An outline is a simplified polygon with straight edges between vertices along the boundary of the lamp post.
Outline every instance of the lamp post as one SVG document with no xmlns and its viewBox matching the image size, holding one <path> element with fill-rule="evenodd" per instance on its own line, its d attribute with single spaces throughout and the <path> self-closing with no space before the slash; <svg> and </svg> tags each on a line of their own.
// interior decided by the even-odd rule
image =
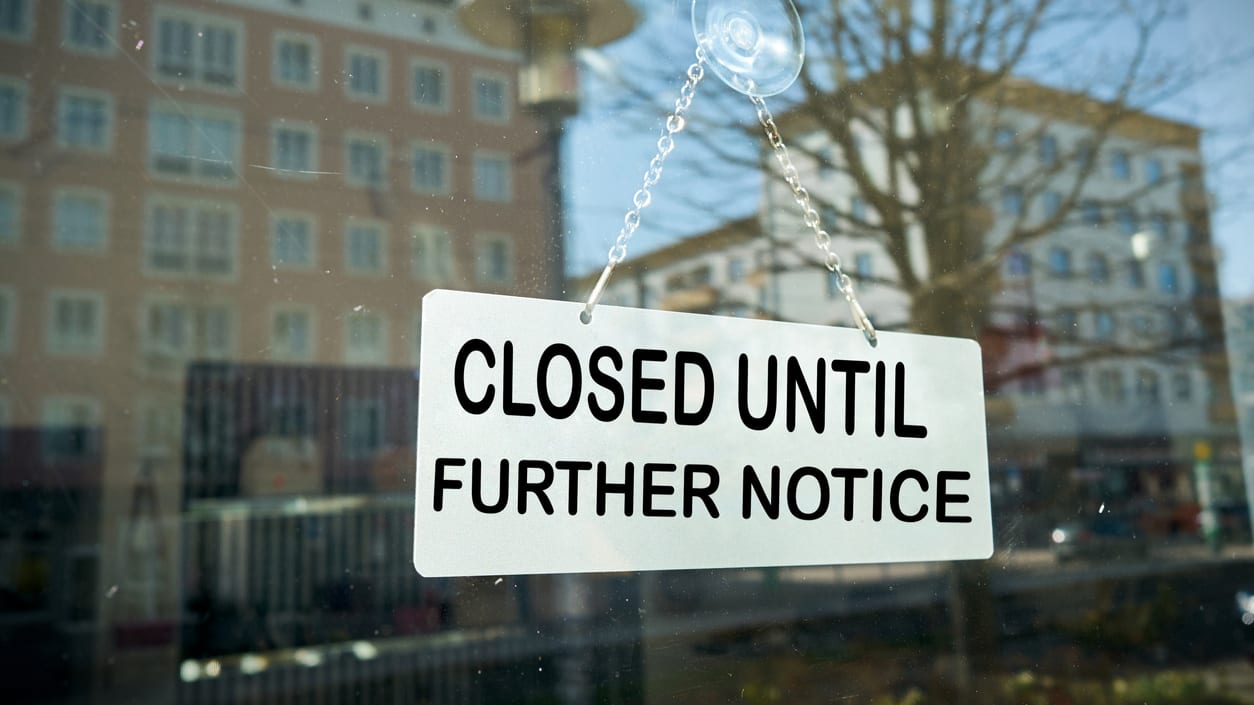
<svg viewBox="0 0 1254 705">
<path fill-rule="evenodd" d="M 545 148 L 551 161 L 545 175 L 545 188 L 551 199 L 549 239 L 549 296 L 565 299 L 564 191 L 561 176 L 563 122 L 578 112 L 578 73 L 575 53 L 578 48 L 600 46 L 625 36 L 637 24 L 637 11 L 625 0 L 461 0 L 457 14 L 460 25 L 469 35 L 490 46 L 522 52 L 523 58 L 518 79 L 520 108 L 544 121 Z"/>
<path fill-rule="evenodd" d="M 543 182 L 550 199 L 548 242 L 549 272 L 548 293 L 553 299 L 566 299 L 564 202 L 561 166 L 564 121 L 579 111 L 576 49 L 600 46 L 625 36 L 637 25 L 637 11 L 625 0 L 459 0 L 458 21 L 469 35 L 490 46 L 521 52 L 523 57 L 518 79 L 520 108 L 542 120 L 545 131 L 545 149 L 550 160 Z M 583 704 L 592 700 L 589 678 L 591 656 L 583 626 L 589 611 L 586 582 L 577 576 L 567 575 L 557 578 L 554 599 L 557 617 L 561 620 L 561 648 L 557 661 L 558 701 L 570 705 Z M 520 587 L 519 600 L 529 601 L 531 593 L 525 575 L 516 580 Z M 530 613 L 530 605 L 523 606 L 523 614 Z"/>
</svg>

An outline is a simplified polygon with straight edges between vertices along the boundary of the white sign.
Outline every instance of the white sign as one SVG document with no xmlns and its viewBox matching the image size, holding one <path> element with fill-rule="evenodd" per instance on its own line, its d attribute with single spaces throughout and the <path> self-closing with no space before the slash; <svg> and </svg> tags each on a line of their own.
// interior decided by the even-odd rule
<svg viewBox="0 0 1254 705">
<path fill-rule="evenodd" d="M 428 577 L 896 562 L 989 558 L 993 550 L 980 347 L 970 340 L 881 332 L 876 349 L 856 330 L 598 305 L 591 324 L 580 323 L 581 304 L 439 290 L 424 297 L 420 368 L 414 561 L 418 573 Z"/>
</svg>

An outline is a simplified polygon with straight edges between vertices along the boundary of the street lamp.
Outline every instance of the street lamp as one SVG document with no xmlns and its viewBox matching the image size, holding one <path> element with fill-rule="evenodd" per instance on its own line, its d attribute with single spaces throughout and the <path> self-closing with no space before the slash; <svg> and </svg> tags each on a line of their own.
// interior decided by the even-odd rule
<svg viewBox="0 0 1254 705">
<path fill-rule="evenodd" d="M 625 0 L 460 0 L 457 16 L 462 27 L 469 35 L 490 46 L 523 52 L 523 62 L 519 71 L 519 102 L 522 109 L 542 119 L 546 129 L 546 145 L 550 161 L 545 178 L 545 186 L 552 200 L 550 219 L 550 296 L 565 299 L 564 197 L 560 171 L 563 121 L 578 112 L 578 74 L 575 53 L 580 48 L 600 46 L 625 36 L 635 27 L 638 18 L 636 10 Z"/>
</svg>

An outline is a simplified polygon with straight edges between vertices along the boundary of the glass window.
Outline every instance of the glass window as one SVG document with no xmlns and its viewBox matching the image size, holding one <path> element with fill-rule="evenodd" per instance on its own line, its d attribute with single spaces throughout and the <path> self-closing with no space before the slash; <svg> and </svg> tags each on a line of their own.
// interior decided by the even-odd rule
<svg viewBox="0 0 1254 705">
<path fill-rule="evenodd" d="M 745 260 L 741 257 L 737 257 L 733 256 L 728 259 L 727 266 L 727 278 L 730 284 L 742 281 L 745 277 L 746 273 Z"/>
<path fill-rule="evenodd" d="M 0 38 L 22 40 L 30 39 L 32 23 L 31 0 L 0 0 Z"/>
<path fill-rule="evenodd" d="M 381 401 L 373 399 L 350 399 L 346 401 L 344 425 L 345 437 L 344 451 L 346 457 L 353 459 L 372 458 L 383 444 L 383 421 L 384 411 Z"/>
<path fill-rule="evenodd" d="M 1126 181 L 1131 179 L 1132 172 L 1130 158 L 1128 152 L 1122 149 L 1114 149 L 1110 154 L 1110 162 L 1111 176 L 1116 180 Z"/>
<path fill-rule="evenodd" d="M 1062 389 L 1064 399 L 1071 403 L 1083 403 L 1087 398 L 1087 386 L 1085 369 L 1070 367 L 1062 370 Z"/>
<path fill-rule="evenodd" d="M 101 415 L 99 402 L 91 398 L 71 396 L 53 396 L 44 400 L 41 420 L 43 431 L 43 457 L 50 462 L 82 460 L 93 456 L 98 452 L 99 430 Z"/>
<path fill-rule="evenodd" d="M 1174 401 L 1184 402 L 1191 401 L 1193 397 L 1193 387 L 1192 374 L 1187 371 L 1176 371 L 1172 377 L 1172 392 Z"/>
<path fill-rule="evenodd" d="M 1072 275 L 1072 263 L 1070 251 L 1064 248 L 1058 247 L 1053 247 L 1049 253 L 1049 268 L 1051 276 L 1058 278 L 1070 278 Z"/>
<path fill-rule="evenodd" d="M 237 118 L 212 113 L 192 114 L 187 106 L 154 107 L 149 116 L 149 162 L 153 171 L 163 176 L 178 177 L 189 177 L 211 182 L 232 182 L 236 179 L 240 142 L 239 122 Z"/>
<path fill-rule="evenodd" d="M 94 151 L 107 151 L 112 145 L 113 113 L 113 100 L 105 94 L 67 89 L 60 93 L 58 106 L 57 139 L 59 145 L 73 148 Z"/>
<path fill-rule="evenodd" d="M 382 225 L 350 221 L 346 227 L 345 240 L 347 270 L 352 273 L 379 275 L 386 273 L 385 244 L 386 235 Z"/>
<path fill-rule="evenodd" d="M 1062 340 L 1071 340 L 1076 338 L 1078 334 L 1079 317 L 1076 309 L 1064 308 L 1058 310 L 1055 315 L 1054 330 L 1056 337 Z"/>
<path fill-rule="evenodd" d="M 416 59 L 411 62 L 411 100 L 414 106 L 422 109 L 443 112 L 449 109 L 448 89 L 449 85 L 448 68 L 444 63 Z"/>
<path fill-rule="evenodd" d="M 345 86 L 349 98 L 370 102 L 379 102 L 387 99 L 387 54 L 376 50 L 360 48 L 351 48 L 346 51 Z"/>
<path fill-rule="evenodd" d="M 481 153 L 476 153 L 473 161 L 475 197 L 482 200 L 502 202 L 509 201 L 512 197 L 512 192 L 510 171 L 511 165 L 509 157 L 505 155 Z"/>
<path fill-rule="evenodd" d="M 1145 276 L 1144 265 L 1140 260 L 1132 259 L 1127 262 L 1128 284 L 1131 288 L 1138 289 L 1144 288 L 1145 284 Z"/>
<path fill-rule="evenodd" d="M 1130 236 L 1136 233 L 1138 228 L 1137 218 L 1135 212 L 1130 208 L 1122 207 L 1116 210 L 1116 223 L 1121 234 Z"/>
<path fill-rule="evenodd" d="M 236 21 L 172 8 L 158 7 L 157 13 L 154 58 L 157 75 L 170 80 L 193 81 L 205 87 L 215 89 L 237 89 L 241 87 L 242 41 L 242 28 Z"/>
<path fill-rule="evenodd" d="M 873 261 L 871 253 L 855 253 L 855 276 L 862 281 L 868 281 L 873 278 Z"/>
<path fill-rule="evenodd" d="M 1047 133 L 1040 136 L 1037 143 L 1038 151 L 1038 158 L 1043 165 L 1048 166 L 1053 166 L 1057 164 L 1058 156 L 1057 139 L 1052 135 Z"/>
<path fill-rule="evenodd" d="M 273 78 L 275 83 L 288 88 L 309 89 L 317 87 L 318 67 L 318 46 L 314 37 L 287 32 L 278 32 L 274 39 L 274 57 Z"/>
<path fill-rule="evenodd" d="M 1119 369 L 1103 369 L 1098 372 L 1098 393 L 1103 401 L 1112 402 L 1123 402 L 1126 396 L 1125 384 L 1123 371 Z"/>
<path fill-rule="evenodd" d="M 21 226 L 21 220 L 22 194 L 21 189 L 11 183 L 0 182 L 0 246 L 13 245 L 19 241 Z"/>
<path fill-rule="evenodd" d="M 277 268 L 287 268 L 306 269 L 314 266 L 316 254 L 314 217 L 307 214 L 280 213 L 271 217 L 271 264 Z"/>
<path fill-rule="evenodd" d="M 379 189 L 386 187 L 387 173 L 386 140 L 376 136 L 353 135 L 348 137 L 346 145 L 347 159 L 347 168 L 346 179 L 349 184 Z"/>
<path fill-rule="evenodd" d="M 1160 243 L 1170 239 L 1171 226 L 1169 216 L 1163 213 L 1154 213 L 1150 219 L 1150 228 L 1157 238 Z"/>
<path fill-rule="evenodd" d="M 101 0 L 66 0 L 64 9 L 66 20 L 64 30 L 64 39 L 67 45 L 81 51 L 102 54 L 112 53 L 114 45 L 116 7 L 114 3 Z"/>
<path fill-rule="evenodd" d="M 219 359 L 229 356 L 233 349 L 233 313 L 228 305 L 202 302 L 194 303 L 171 300 L 151 300 L 146 305 L 146 312 L 143 318 L 144 330 L 144 347 L 147 354 L 189 359 Z"/>
<path fill-rule="evenodd" d="M 454 276 L 454 268 L 453 245 L 450 233 L 441 228 L 425 225 L 414 225 L 412 232 L 413 254 L 413 272 L 417 279 L 437 283 L 446 283 L 452 281 Z"/>
<path fill-rule="evenodd" d="M 94 190 L 75 189 L 59 191 L 55 198 L 52 237 L 55 248 L 64 251 L 80 251 L 99 252 L 104 250 L 108 239 L 109 219 L 109 207 L 108 196 L 104 191 Z"/>
<path fill-rule="evenodd" d="M 1061 208 L 1062 200 L 1062 196 L 1058 191 L 1052 190 L 1047 190 L 1042 195 L 1042 210 L 1044 217 L 1051 218 L 1055 216 Z"/>
<path fill-rule="evenodd" d="M 1088 273 L 1090 282 L 1096 284 L 1105 284 L 1109 282 L 1110 274 L 1109 260 L 1103 253 L 1090 253 L 1088 260 Z"/>
<path fill-rule="evenodd" d="M 843 295 L 841 292 L 840 277 L 834 272 L 823 269 L 822 274 L 824 279 L 826 295 L 828 299 L 835 299 Z M 766 291 L 766 287 L 760 287 L 760 294 L 765 298 Z M 765 309 L 765 301 L 759 303 L 760 308 Z"/>
<path fill-rule="evenodd" d="M 1174 263 L 1167 262 L 1159 263 L 1158 271 L 1159 288 L 1161 292 L 1173 294 L 1179 292 L 1178 270 Z"/>
<path fill-rule="evenodd" d="M 1002 125 L 996 127 L 994 131 L 994 143 L 998 150 L 1004 152 L 1011 154 L 1017 153 L 1018 148 L 1017 136 L 1015 130 L 1011 127 Z"/>
<path fill-rule="evenodd" d="M 476 73 L 473 79 L 473 107 L 474 115 L 478 118 L 493 121 L 503 121 L 509 118 L 508 102 L 510 98 L 508 86 L 508 82 L 502 77 Z"/>
<path fill-rule="evenodd" d="M 96 355 L 102 352 L 104 341 L 104 298 L 99 292 L 77 291 L 54 291 L 49 298 L 47 329 L 47 350 L 52 353 L 67 355 Z"/>
<path fill-rule="evenodd" d="M 857 195 L 850 199 L 850 215 L 855 224 L 867 223 L 867 205 L 865 200 Z"/>
<path fill-rule="evenodd" d="M 351 364 L 364 364 L 381 365 L 386 363 L 388 357 L 385 322 L 382 316 L 376 313 L 365 311 L 352 311 L 345 316 L 345 338 L 346 342 L 345 361 Z"/>
<path fill-rule="evenodd" d="M 441 195 L 450 193 L 451 179 L 448 149 L 441 145 L 423 143 L 414 145 L 412 152 L 412 185 L 415 191 L 426 194 Z"/>
<path fill-rule="evenodd" d="M 284 176 L 300 178 L 313 178 L 317 169 L 317 153 L 318 133 L 312 125 L 291 123 L 284 121 L 272 125 L 272 151 L 271 160 L 273 168 Z"/>
<path fill-rule="evenodd" d="M 145 246 L 145 261 L 148 271 L 155 274 L 186 276 L 225 277 L 234 274 L 236 233 L 238 228 L 236 212 L 228 204 L 170 198 L 159 198 L 150 203 L 148 213 L 148 231 Z"/>
<path fill-rule="evenodd" d="M 1111 312 L 1106 310 L 1098 310 L 1094 312 L 1094 336 L 1096 340 L 1103 341 L 1109 341 L 1113 340 L 1115 332 L 1115 321 Z"/>
<path fill-rule="evenodd" d="M 477 272 L 478 281 L 491 285 L 507 285 L 513 281 L 513 262 L 514 258 L 512 238 L 502 235 L 479 235 L 477 245 L 478 251 L 476 256 Z"/>
<path fill-rule="evenodd" d="M 1160 402 L 1160 391 L 1159 376 L 1156 371 L 1149 369 L 1141 369 L 1137 371 L 1136 382 L 1136 398 L 1138 403 L 1147 404 L 1156 404 Z"/>
<path fill-rule="evenodd" d="M 313 357 L 313 318 L 309 309 L 287 306 L 276 309 L 272 314 L 271 323 L 270 352 L 275 359 L 289 361 L 307 361 Z"/>
<path fill-rule="evenodd" d="M 27 130 L 27 89 L 25 83 L 14 78 L 0 75 L 0 141 L 15 141 L 25 138 Z"/>
<path fill-rule="evenodd" d="M 1016 249 L 1011 251 L 1007 258 L 1006 267 L 1006 272 L 1009 277 L 1016 278 L 1026 277 L 1031 271 L 1031 262 L 1030 255 L 1022 250 Z"/>
<path fill-rule="evenodd" d="M 1093 226 L 1097 226 L 1101 225 L 1103 221 L 1101 204 L 1095 200 L 1086 199 L 1081 201 L 1080 206 L 1082 222 L 1087 225 Z"/>
<path fill-rule="evenodd" d="M 1012 216 L 1018 216 L 1023 214 L 1023 192 L 1021 187 L 1017 186 L 1008 186 L 1002 188 L 1001 207 L 1002 214 Z"/>
<path fill-rule="evenodd" d="M 1162 183 L 1163 179 L 1163 168 L 1162 161 L 1157 158 L 1147 158 L 1145 161 L 1145 179 L 1148 184 L 1155 185 Z"/>
</svg>

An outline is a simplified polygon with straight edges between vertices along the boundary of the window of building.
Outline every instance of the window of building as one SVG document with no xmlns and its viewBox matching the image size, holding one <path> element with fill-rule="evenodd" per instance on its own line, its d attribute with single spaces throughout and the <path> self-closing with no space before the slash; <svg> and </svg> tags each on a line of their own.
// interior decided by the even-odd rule
<svg viewBox="0 0 1254 705">
<path fill-rule="evenodd" d="M 165 198 L 160 198 L 149 204 L 144 257 L 147 271 L 154 274 L 221 277 L 233 275 L 236 271 L 236 248 L 238 225 L 238 217 L 234 207 L 228 204 Z"/>
<path fill-rule="evenodd" d="M 383 226 L 379 224 L 354 221 L 349 221 L 345 233 L 345 257 L 347 271 L 354 273 L 376 275 L 384 274 L 386 270 L 386 234 Z"/>
<path fill-rule="evenodd" d="M 873 278 L 874 274 L 873 269 L 873 259 L 871 253 L 855 253 L 854 268 L 855 276 L 860 280 L 864 282 L 868 281 Z"/>
<path fill-rule="evenodd" d="M 96 355 L 102 352 L 104 341 L 104 297 L 96 292 L 76 291 L 61 291 L 50 294 L 47 327 L 47 348 L 50 353 L 72 355 Z"/>
<path fill-rule="evenodd" d="M 441 195 L 449 193 L 451 182 L 449 151 L 445 146 L 426 143 L 420 143 L 413 146 L 411 157 L 412 178 L 411 182 L 415 191 L 426 194 Z"/>
<path fill-rule="evenodd" d="M 509 117 L 509 83 L 504 77 L 476 72 L 473 77 L 473 113 L 476 118 L 497 122 L 504 121 Z"/>
<path fill-rule="evenodd" d="M 1174 401 L 1184 402 L 1191 401 L 1193 397 L 1193 388 L 1192 375 L 1187 371 L 1176 371 L 1172 377 L 1172 393 Z"/>
<path fill-rule="evenodd" d="M 222 89 L 238 89 L 242 87 L 243 39 L 243 27 L 237 21 L 170 8 L 159 8 L 157 12 L 155 46 L 153 53 L 157 75 L 170 80 L 196 82 L 206 87 Z"/>
<path fill-rule="evenodd" d="M 510 169 L 511 165 L 510 157 L 506 155 L 482 153 L 476 153 L 473 162 L 474 188 L 476 199 L 502 202 L 509 201 L 512 197 L 512 190 Z"/>
<path fill-rule="evenodd" d="M 240 125 L 238 116 L 215 111 L 189 112 L 185 106 L 159 106 L 152 109 L 149 122 L 149 162 L 153 171 L 162 175 L 177 177 L 190 177 L 217 183 L 232 182 L 236 179 L 240 148 Z"/>
<path fill-rule="evenodd" d="M 224 304 L 190 303 L 171 301 L 151 301 L 146 304 L 143 320 L 144 330 L 144 348 L 146 353 L 188 359 L 222 359 L 231 355 L 233 348 L 233 313 L 230 307 Z"/>
<path fill-rule="evenodd" d="M 1147 158 L 1144 165 L 1146 182 L 1151 185 L 1156 185 L 1161 183 L 1163 179 L 1163 165 L 1161 160 L 1156 158 Z"/>
<path fill-rule="evenodd" d="M 42 414 L 42 447 L 44 458 L 50 461 L 69 461 L 86 459 L 99 452 L 99 436 L 101 423 L 99 403 L 94 399 L 71 396 L 54 396 L 44 400 Z"/>
<path fill-rule="evenodd" d="M 57 122 L 57 142 L 60 146 L 84 150 L 101 152 L 110 150 L 112 143 L 113 117 L 113 98 L 103 93 L 78 89 L 63 89 L 58 97 Z"/>
<path fill-rule="evenodd" d="M 345 456 L 351 459 L 372 458 L 383 445 L 384 435 L 383 431 L 384 409 L 381 401 L 374 399 L 346 399 L 344 426 L 345 438 Z"/>
<path fill-rule="evenodd" d="M 1144 288 L 1145 284 L 1145 273 L 1143 263 L 1139 260 L 1133 259 L 1128 262 L 1127 266 L 1128 280 L 1128 284 L 1131 288 L 1138 289 Z"/>
<path fill-rule="evenodd" d="M 1054 318 L 1054 332 L 1056 337 L 1060 340 L 1074 340 L 1078 335 L 1079 315 L 1075 309 L 1067 308 L 1061 308 L 1056 311 Z"/>
<path fill-rule="evenodd" d="M 25 83 L 19 80 L 5 76 L 0 76 L 0 141 L 17 141 L 25 138 L 27 133 L 28 91 Z"/>
<path fill-rule="evenodd" d="M 867 223 L 867 203 L 861 196 L 853 196 L 850 201 L 850 215 L 855 224 Z"/>
<path fill-rule="evenodd" d="M 1167 262 L 1159 263 L 1158 272 L 1158 281 L 1160 291 L 1164 293 L 1175 293 L 1179 291 L 1178 270 L 1174 263 Z"/>
<path fill-rule="evenodd" d="M 271 342 L 270 347 L 271 355 L 276 359 L 288 361 L 307 361 L 313 358 L 313 314 L 305 308 L 285 307 L 273 311 L 271 321 Z"/>
<path fill-rule="evenodd" d="M 345 55 L 345 89 L 349 98 L 368 102 L 381 102 L 387 100 L 387 53 L 377 50 L 357 47 L 347 49 Z"/>
<path fill-rule="evenodd" d="M 316 234 L 314 217 L 306 214 L 286 213 L 275 213 L 271 219 L 271 263 L 274 267 L 304 269 L 313 268 L 316 258 Z"/>
<path fill-rule="evenodd" d="M 62 189 L 57 192 L 54 198 L 52 240 L 55 248 L 64 251 L 78 251 L 99 252 L 104 250 L 108 241 L 109 219 L 109 198 L 106 192 L 93 189 Z"/>
<path fill-rule="evenodd" d="M 844 295 L 841 292 L 840 276 L 831 271 L 825 270 L 823 272 L 826 295 L 828 299 L 835 299 Z M 761 290 L 764 292 L 765 288 Z"/>
<path fill-rule="evenodd" d="M 276 84 L 285 87 L 306 90 L 317 87 L 319 70 L 318 66 L 319 58 L 317 40 L 312 36 L 288 32 L 277 32 L 274 37 L 273 54 L 274 59 L 273 72 L 273 79 Z"/>
<path fill-rule="evenodd" d="M 352 185 L 380 189 L 385 186 L 387 178 L 387 144 L 385 138 L 365 135 L 350 135 L 346 141 L 347 182 Z"/>
<path fill-rule="evenodd" d="M 0 182 L 0 246 L 7 246 L 16 244 L 19 240 L 21 225 L 22 189 L 14 184 L 6 182 Z"/>
<path fill-rule="evenodd" d="M 1126 150 L 1118 149 L 1111 151 L 1110 160 L 1111 176 L 1118 180 L 1126 181 L 1131 179 L 1132 172 L 1129 154 Z"/>
<path fill-rule="evenodd" d="M 1108 341 L 1113 340 L 1115 331 L 1115 322 L 1111 311 L 1099 310 L 1094 313 L 1094 336 L 1096 340 L 1103 341 Z"/>
<path fill-rule="evenodd" d="M 32 4 L 33 0 L 0 0 L 0 38 L 14 40 L 25 41 L 30 39 L 33 25 Z"/>
<path fill-rule="evenodd" d="M 1006 266 L 1006 273 L 1009 277 L 1016 278 L 1026 277 L 1031 272 L 1031 262 L 1030 255 L 1025 251 L 1018 249 L 1013 249 L 1007 257 Z"/>
<path fill-rule="evenodd" d="M 1099 226 L 1103 222 L 1101 205 L 1096 201 L 1086 199 L 1080 203 L 1081 218 L 1083 223 L 1090 226 Z"/>
<path fill-rule="evenodd" d="M 1090 253 L 1088 260 L 1088 273 L 1090 282 L 1097 284 L 1105 284 L 1109 282 L 1110 274 L 1109 260 L 1103 253 Z"/>
<path fill-rule="evenodd" d="M 1052 277 L 1059 278 L 1070 278 L 1072 275 L 1072 263 L 1070 250 L 1060 247 L 1053 247 L 1049 253 L 1049 270 Z"/>
<path fill-rule="evenodd" d="M 1021 187 L 1017 186 L 1006 186 L 1002 188 L 1001 197 L 1001 211 L 1004 215 L 1015 216 L 1023 215 L 1023 192 Z"/>
<path fill-rule="evenodd" d="M 318 141 L 316 128 L 309 124 L 281 121 L 272 125 L 271 164 L 283 176 L 309 179 L 316 176 L 317 166 L 317 147 Z"/>
<path fill-rule="evenodd" d="M 1155 235 L 1160 243 L 1169 240 L 1171 227 L 1169 217 L 1163 213 L 1153 213 L 1150 218 L 1150 229 Z"/>
<path fill-rule="evenodd" d="M 1083 403 L 1087 397 L 1086 373 L 1083 369 L 1075 367 L 1069 367 L 1062 370 L 1061 382 L 1064 399 L 1071 403 Z"/>
<path fill-rule="evenodd" d="M 361 364 L 382 365 L 388 362 L 385 322 L 380 314 L 367 311 L 352 311 L 345 316 L 345 361 L 351 364 Z"/>
<path fill-rule="evenodd" d="M 419 224 L 412 228 L 413 255 L 413 275 L 418 279 L 434 283 L 451 282 L 454 276 L 454 262 L 452 238 L 449 232 L 439 227 Z"/>
<path fill-rule="evenodd" d="M 1138 403 L 1149 404 L 1157 404 L 1160 400 L 1160 382 L 1158 373 L 1150 369 L 1141 369 L 1137 371 L 1135 392 Z"/>
<path fill-rule="evenodd" d="M 1126 396 L 1126 392 L 1123 371 L 1119 369 L 1103 369 L 1098 372 L 1097 379 L 1098 393 L 1102 400 L 1110 402 L 1123 402 Z"/>
<path fill-rule="evenodd" d="M 1053 166 L 1057 164 L 1058 158 L 1058 154 L 1057 139 L 1052 135 L 1047 133 L 1039 136 L 1037 143 L 1038 160 L 1045 166 Z"/>
<path fill-rule="evenodd" d="M 1083 139 L 1077 143 L 1075 150 L 1075 157 L 1076 166 L 1082 170 L 1086 170 L 1092 167 L 1094 161 L 1095 151 L 1095 147 L 1091 139 Z"/>
<path fill-rule="evenodd" d="M 1055 216 L 1061 208 L 1062 200 L 1062 196 L 1058 191 L 1048 190 L 1041 195 L 1042 211 L 1044 217 L 1051 218 Z"/>
<path fill-rule="evenodd" d="M 998 150 L 1010 154 L 1017 154 L 1018 148 L 1017 136 L 1014 130 L 1010 126 L 1001 125 L 994 128 L 994 144 Z"/>
<path fill-rule="evenodd" d="M 0 354 L 12 353 L 15 348 L 17 306 L 12 287 L 0 287 Z"/>
<path fill-rule="evenodd" d="M 416 59 L 411 62 L 411 103 L 419 109 L 438 112 L 446 112 L 449 108 L 449 70 L 445 63 Z"/>
<path fill-rule="evenodd" d="M 1136 233 L 1138 228 L 1138 221 L 1135 211 L 1128 207 L 1120 207 L 1116 212 L 1116 223 L 1121 234 L 1130 236 Z"/>
<path fill-rule="evenodd" d="M 115 2 L 100 0 L 67 0 L 63 3 L 64 9 L 64 41 L 66 46 L 75 50 L 95 54 L 109 54 L 113 52 L 115 42 L 117 10 Z"/>
<path fill-rule="evenodd" d="M 746 274 L 745 262 L 743 258 L 734 256 L 728 259 L 727 264 L 727 278 L 730 283 L 736 283 L 742 281 Z"/>
<path fill-rule="evenodd" d="M 478 235 L 476 245 L 476 273 L 477 281 L 485 284 L 498 285 L 507 285 L 512 283 L 514 278 L 514 257 L 513 242 L 511 238 L 506 235 Z"/>
</svg>

